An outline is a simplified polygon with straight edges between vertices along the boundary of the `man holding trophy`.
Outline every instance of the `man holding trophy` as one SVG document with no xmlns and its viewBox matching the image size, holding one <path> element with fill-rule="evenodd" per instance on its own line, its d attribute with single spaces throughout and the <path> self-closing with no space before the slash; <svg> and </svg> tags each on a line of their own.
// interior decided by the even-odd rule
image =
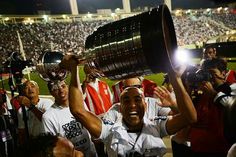
<svg viewBox="0 0 236 157">
<path fill-rule="evenodd" d="M 65 56 L 64 60 L 60 63 L 61 67 L 71 72 L 71 81 L 69 89 L 69 101 L 70 109 L 75 118 L 89 131 L 92 136 L 102 139 L 102 141 L 110 143 L 110 148 L 108 148 L 108 156 L 123 156 L 136 153 L 142 155 L 146 155 L 151 152 L 153 156 L 162 156 L 165 154 L 166 150 L 165 146 L 161 138 L 168 135 L 173 134 L 192 123 L 196 121 L 196 111 L 190 98 L 183 86 L 179 73 L 177 73 L 171 69 L 169 73 L 171 82 L 174 88 L 180 113 L 175 116 L 158 121 L 154 125 L 146 119 L 143 118 L 146 107 L 143 92 L 139 89 L 134 87 L 128 88 L 122 92 L 121 97 L 121 108 L 120 108 L 123 118 L 113 124 L 105 124 L 95 115 L 84 108 L 83 94 L 82 94 L 80 85 L 78 69 L 77 67 L 78 63 L 76 59 L 72 56 Z"/>
</svg>

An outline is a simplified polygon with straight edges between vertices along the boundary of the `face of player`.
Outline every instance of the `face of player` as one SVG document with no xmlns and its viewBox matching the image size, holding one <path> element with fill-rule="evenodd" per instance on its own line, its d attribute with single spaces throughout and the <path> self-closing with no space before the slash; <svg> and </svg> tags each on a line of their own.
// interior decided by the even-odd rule
<svg viewBox="0 0 236 157">
<path fill-rule="evenodd" d="M 74 145 L 67 139 L 62 137 L 59 137 L 55 147 L 54 146 L 53 153 L 54 157 L 83 157 L 83 153 L 74 149 Z"/>
<path fill-rule="evenodd" d="M 59 83 L 55 85 L 54 84 L 51 90 L 51 93 L 53 97 L 54 97 L 56 102 L 60 104 L 58 105 L 62 104 L 66 104 L 68 101 L 68 87 L 64 81 L 63 81 Z"/>
<path fill-rule="evenodd" d="M 28 97 L 30 99 L 37 97 L 38 97 L 39 93 L 39 88 L 36 82 L 32 81 L 28 81 L 24 84 L 23 91 L 26 97 Z"/>
<path fill-rule="evenodd" d="M 123 116 L 123 119 L 127 126 L 130 130 L 136 130 L 141 128 L 143 123 L 143 119 L 146 108 L 146 104 L 144 98 L 143 92 L 139 89 L 135 87 L 129 87 L 131 88 L 127 88 L 122 92 L 121 97 L 121 112 Z"/>
</svg>

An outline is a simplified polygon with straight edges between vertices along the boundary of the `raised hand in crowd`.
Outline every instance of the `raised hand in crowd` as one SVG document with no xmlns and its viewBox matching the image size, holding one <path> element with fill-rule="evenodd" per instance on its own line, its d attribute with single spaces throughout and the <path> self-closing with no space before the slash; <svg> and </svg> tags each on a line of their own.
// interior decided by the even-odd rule
<svg viewBox="0 0 236 157">
<path fill-rule="evenodd" d="M 161 102 L 159 105 L 159 106 L 164 107 L 169 107 L 176 112 L 178 112 L 178 106 L 177 108 L 176 98 L 174 97 L 173 96 L 167 89 L 165 86 L 159 86 L 155 88 L 154 89 L 154 96 L 155 98 L 159 98 Z"/>
</svg>

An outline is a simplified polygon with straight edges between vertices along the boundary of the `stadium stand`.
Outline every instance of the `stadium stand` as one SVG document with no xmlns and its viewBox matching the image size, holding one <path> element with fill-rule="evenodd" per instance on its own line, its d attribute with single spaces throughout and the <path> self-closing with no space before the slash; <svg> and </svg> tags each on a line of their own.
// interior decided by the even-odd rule
<svg viewBox="0 0 236 157">
<path fill-rule="evenodd" d="M 2 55 L 1 59 L 1 63 L 7 59 L 12 52 L 16 52 L 20 50 L 19 43 L 17 36 L 17 31 L 20 33 L 27 59 L 31 59 L 35 62 L 37 62 L 42 51 L 48 49 L 54 50 L 58 50 L 64 52 L 71 52 L 78 54 L 84 50 L 84 44 L 86 37 L 99 27 L 105 24 L 113 21 L 115 19 L 108 18 L 105 20 L 98 20 L 98 18 L 92 18 L 89 20 L 84 20 L 82 17 L 75 20 L 71 20 L 65 19 L 63 23 L 61 18 L 57 20 L 49 21 L 44 21 L 41 16 L 34 19 L 35 22 L 27 23 L 22 23 L 26 21 L 19 23 L 19 19 L 12 22 L 4 22 L 0 23 L 0 52 Z M 235 29 L 236 25 L 236 14 L 228 12 L 219 12 L 213 11 L 206 13 L 206 10 L 199 10 L 190 12 L 184 12 L 180 15 L 178 15 L 173 12 L 173 19 L 176 31 L 177 39 L 179 46 L 191 45 L 202 45 L 212 38 L 224 35 L 229 32 Z M 69 19 L 74 17 L 68 17 Z M 22 18 L 22 20 L 27 18 Z"/>
</svg>

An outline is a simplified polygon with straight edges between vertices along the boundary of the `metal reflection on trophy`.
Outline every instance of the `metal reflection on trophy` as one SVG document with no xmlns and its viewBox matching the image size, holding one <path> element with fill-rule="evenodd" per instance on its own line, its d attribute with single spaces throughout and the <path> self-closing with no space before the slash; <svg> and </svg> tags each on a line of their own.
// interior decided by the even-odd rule
<svg viewBox="0 0 236 157">
<path fill-rule="evenodd" d="M 60 69 L 58 64 L 60 63 L 63 58 L 63 56 L 62 52 L 59 52 L 55 51 L 57 52 L 45 52 L 41 57 L 40 62 L 36 67 L 36 69 L 42 79 L 46 81 L 50 81 L 63 80 L 65 79 L 67 75 L 67 71 L 63 69 Z"/>
</svg>

